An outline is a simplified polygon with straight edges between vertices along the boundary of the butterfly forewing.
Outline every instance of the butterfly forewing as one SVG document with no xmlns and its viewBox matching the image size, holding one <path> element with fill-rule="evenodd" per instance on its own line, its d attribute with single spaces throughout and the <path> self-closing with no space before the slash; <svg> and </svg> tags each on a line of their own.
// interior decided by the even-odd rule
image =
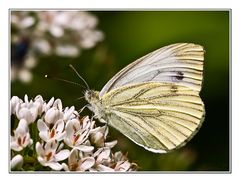
<svg viewBox="0 0 240 182">
<path fill-rule="evenodd" d="M 199 92 L 201 89 L 203 73 L 203 69 L 204 51 L 202 46 L 196 44 L 188 43 L 177 43 L 159 49 L 141 58 L 130 64 L 116 74 L 103 88 L 100 93 L 100 97 L 111 90 L 126 85 L 135 83 L 150 82 L 163 82 L 176 83 L 180 85 L 188 86 L 190 88 Z"/>
<path fill-rule="evenodd" d="M 143 83 L 133 84 L 114 89 L 107 93 L 102 98 L 102 105 L 105 111 L 105 120 L 107 120 L 108 124 L 117 129 L 133 141 L 151 151 L 158 152 L 166 152 L 172 150 L 181 146 L 194 135 L 201 124 L 204 116 L 204 106 L 202 101 L 198 94 L 198 91 L 194 90 L 189 87 L 171 83 L 147 82 Z"/>
</svg>

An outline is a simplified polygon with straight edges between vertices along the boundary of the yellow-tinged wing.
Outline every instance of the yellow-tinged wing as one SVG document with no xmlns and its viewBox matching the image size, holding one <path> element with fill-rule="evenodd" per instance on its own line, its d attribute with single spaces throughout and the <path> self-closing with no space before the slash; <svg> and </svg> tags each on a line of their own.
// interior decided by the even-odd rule
<svg viewBox="0 0 240 182">
<path fill-rule="evenodd" d="M 115 128 L 137 144 L 151 151 L 161 153 L 170 151 L 184 145 L 198 130 L 202 123 L 204 116 L 204 105 L 197 90 L 193 90 L 188 87 L 172 83 L 146 82 L 144 83 L 140 83 L 128 85 L 114 89 L 107 93 L 101 98 L 105 113 L 105 119 L 109 125 Z"/>
</svg>

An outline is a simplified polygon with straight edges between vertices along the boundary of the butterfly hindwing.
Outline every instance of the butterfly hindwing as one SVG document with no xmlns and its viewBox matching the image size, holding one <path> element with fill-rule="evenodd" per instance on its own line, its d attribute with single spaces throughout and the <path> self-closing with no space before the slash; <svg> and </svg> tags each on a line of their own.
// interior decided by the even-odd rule
<svg viewBox="0 0 240 182">
<path fill-rule="evenodd" d="M 202 101 L 198 94 L 199 92 L 188 87 L 171 83 L 145 82 L 147 83 L 140 83 L 129 85 L 114 89 L 107 93 L 102 98 L 102 106 L 105 111 L 105 119 L 109 125 L 115 128 L 136 143 L 144 147 L 148 150 L 156 152 L 166 152 L 172 150 L 181 146 L 196 133 L 197 130 L 201 125 L 204 115 L 204 106 Z"/>
</svg>

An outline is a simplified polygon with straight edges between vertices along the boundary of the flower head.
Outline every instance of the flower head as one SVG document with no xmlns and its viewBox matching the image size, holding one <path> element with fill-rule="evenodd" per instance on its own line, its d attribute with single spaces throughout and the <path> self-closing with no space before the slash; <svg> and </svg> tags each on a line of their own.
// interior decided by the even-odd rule
<svg viewBox="0 0 240 182">
<path fill-rule="evenodd" d="M 11 109 L 16 112 L 16 115 L 19 120 L 21 119 L 25 119 L 28 123 L 29 124 L 33 123 L 41 112 L 41 105 L 39 99 L 35 100 L 36 101 L 30 100 L 29 102 L 27 94 L 26 96 L 25 94 L 24 101 L 26 102 L 22 102 L 20 101 L 14 106 L 16 107 Z"/>
<path fill-rule="evenodd" d="M 95 159 L 92 157 L 88 156 L 84 156 L 82 152 L 76 149 L 73 149 L 70 154 L 68 160 L 68 165 L 64 164 L 66 163 L 62 164 L 64 170 L 69 171 L 85 171 L 90 169 L 95 163 Z"/>
<path fill-rule="evenodd" d="M 23 152 L 31 151 L 28 155 L 29 158 L 37 156 L 37 161 L 44 167 L 49 167 L 53 170 L 78 171 L 127 171 L 136 170 L 135 165 L 129 162 L 126 156 L 120 152 L 114 153 L 113 149 L 117 142 L 116 140 L 108 141 L 108 126 L 97 126 L 94 120 L 87 116 L 81 117 L 74 107 L 69 107 L 63 108 L 61 100 L 52 98 L 46 103 L 40 94 L 32 100 L 29 100 L 27 94 L 23 100 L 22 100 L 15 96 L 12 97 L 11 102 L 11 113 L 18 117 L 13 117 L 15 122 L 18 118 L 19 120 L 17 128 L 13 132 L 14 135 L 11 138 L 11 151 L 12 156 L 17 156 L 17 152 L 21 151 L 25 148 L 29 147 L 28 150 L 24 150 Z M 16 166 L 22 166 L 25 155 L 21 161 L 21 157 L 13 158 L 11 164 L 13 169 L 19 169 L 19 167 L 13 167 Z M 30 112 L 30 114 L 22 114 L 24 110 L 29 110 L 26 113 Z M 36 166 L 35 164 L 36 160 L 32 160 L 35 162 L 31 166 Z M 32 140 L 29 131 L 29 127 L 32 135 Z M 33 152 L 33 146 L 35 149 Z M 32 113 L 34 117 L 31 116 Z M 41 168 L 36 170 L 41 170 Z"/>
<path fill-rule="evenodd" d="M 61 150 L 59 147 L 59 143 L 57 141 L 53 140 L 52 140 L 48 142 L 43 146 L 38 141 L 36 144 L 36 151 L 38 155 L 37 160 L 44 166 L 48 166 L 53 169 L 56 170 L 60 170 L 62 169 L 62 165 L 58 162 L 64 160 L 69 157 L 70 151 L 66 149 Z"/>
<path fill-rule="evenodd" d="M 33 76 L 30 70 L 37 65 L 40 55 L 48 56 L 53 55 L 68 57 L 76 57 L 80 55 L 81 50 L 93 48 L 96 44 L 104 39 L 103 32 L 97 29 L 98 21 L 97 17 L 88 12 L 82 11 L 15 11 L 11 11 L 11 24 L 12 30 L 11 39 L 11 81 L 18 79 L 24 83 L 28 83 L 32 80 Z"/>
<path fill-rule="evenodd" d="M 78 149 L 82 151 L 89 152 L 90 152 L 95 148 L 92 146 L 82 145 L 88 138 L 90 130 L 93 128 L 94 124 L 93 120 L 92 122 L 88 117 L 85 117 L 80 120 L 76 118 L 74 119 L 69 120 L 66 125 L 66 137 L 64 138 L 64 142 L 70 147 Z"/>
<path fill-rule="evenodd" d="M 14 132 L 14 136 L 11 136 L 11 143 L 10 145 L 12 150 L 16 151 L 20 151 L 24 148 L 27 147 L 27 146 L 32 144 L 32 139 L 30 137 L 28 126 L 28 124 L 26 120 L 25 119 L 21 119 L 18 125 L 18 126 Z"/>
<path fill-rule="evenodd" d="M 117 152 L 113 155 L 113 165 L 115 165 L 114 168 L 115 171 L 125 171 L 123 172 L 130 171 L 135 171 L 137 168 L 137 164 L 133 163 L 130 163 L 128 160 L 126 155 L 123 155 L 123 153 L 119 151 Z"/>
<path fill-rule="evenodd" d="M 46 122 L 46 123 L 50 124 L 54 124 L 55 123 L 59 120 L 63 119 L 64 113 L 63 115 L 62 108 L 62 104 L 60 99 L 58 99 L 54 101 L 53 106 L 46 111 L 44 118 Z"/>
<path fill-rule="evenodd" d="M 19 98 L 17 96 L 13 96 L 10 101 L 10 105 L 11 109 L 10 107 L 11 111 L 11 114 L 16 114 L 16 107 L 17 105 L 22 103 L 23 101 Z"/>
<path fill-rule="evenodd" d="M 64 138 L 65 134 L 64 127 L 65 124 L 63 120 L 61 120 L 61 119 L 54 123 L 55 124 L 51 127 L 50 127 L 41 119 L 39 119 L 37 123 L 37 125 L 39 132 L 39 137 L 46 142 L 50 141 L 51 140 L 55 140 L 60 141 Z"/>
</svg>

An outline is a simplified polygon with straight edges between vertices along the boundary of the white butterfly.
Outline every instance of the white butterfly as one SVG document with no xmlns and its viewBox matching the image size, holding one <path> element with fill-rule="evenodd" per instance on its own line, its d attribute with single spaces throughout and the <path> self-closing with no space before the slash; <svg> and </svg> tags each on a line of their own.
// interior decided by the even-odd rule
<svg viewBox="0 0 240 182">
<path fill-rule="evenodd" d="M 204 105 L 199 95 L 201 88 L 203 76 L 203 71 L 204 51 L 202 46 L 190 43 L 177 43 L 159 49 L 141 58 L 130 64 L 117 73 L 103 88 L 100 92 L 89 90 L 85 91 L 85 98 L 90 104 L 90 109 L 94 112 L 95 116 L 100 122 L 107 123 L 118 130 L 134 142 L 139 145 L 150 151 L 158 153 L 165 153 L 182 146 L 193 137 L 201 125 L 204 119 Z"/>
</svg>

